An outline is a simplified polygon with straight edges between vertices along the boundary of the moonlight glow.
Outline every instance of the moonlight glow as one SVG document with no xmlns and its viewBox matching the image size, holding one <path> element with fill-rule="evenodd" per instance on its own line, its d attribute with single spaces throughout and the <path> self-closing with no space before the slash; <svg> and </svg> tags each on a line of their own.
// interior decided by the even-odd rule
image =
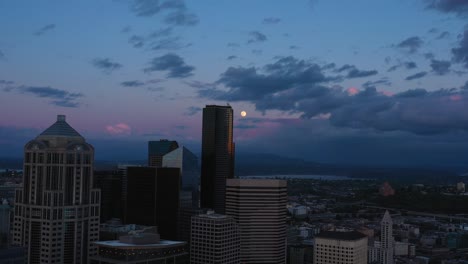
<svg viewBox="0 0 468 264">
<path fill-rule="evenodd" d="M 247 115 L 246 111 L 241 111 L 241 113 L 240 113 L 242 117 L 245 117 Z"/>
</svg>

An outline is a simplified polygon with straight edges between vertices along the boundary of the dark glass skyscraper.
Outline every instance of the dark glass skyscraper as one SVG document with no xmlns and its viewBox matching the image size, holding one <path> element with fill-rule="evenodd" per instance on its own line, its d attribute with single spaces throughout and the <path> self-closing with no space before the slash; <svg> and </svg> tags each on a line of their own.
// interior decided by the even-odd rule
<svg viewBox="0 0 468 264">
<path fill-rule="evenodd" d="M 201 208 L 212 208 L 216 213 L 223 214 L 225 210 L 226 179 L 233 178 L 234 174 L 234 161 L 235 149 L 233 141 L 233 111 L 231 106 L 227 106 L 207 105 L 203 110 L 202 141 L 201 181 Z"/>
</svg>

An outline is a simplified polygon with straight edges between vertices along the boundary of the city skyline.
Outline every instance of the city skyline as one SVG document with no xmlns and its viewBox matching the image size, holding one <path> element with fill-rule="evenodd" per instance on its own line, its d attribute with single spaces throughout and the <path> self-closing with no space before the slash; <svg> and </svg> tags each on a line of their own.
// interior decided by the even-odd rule
<svg viewBox="0 0 468 264">
<path fill-rule="evenodd" d="M 335 1 L 296 1 L 292 4 L 280 1 L 226 1 L 214 2 L 137 0 L 133 1 L 118 0 L 101 2 L 87 1 L 69 4 L 52 1 L 37 3 L 22 1 L 0 3 L 0 34 L 8 37 L 0 41 L 0 109 L 1 156 L 21 156 L 22 146 L 33 136 L 45 128 L 55 114 L 66 114 L 72 123 L 98 150 L 97 159 L 139 159 L 147 141 L 165 138 L 178 141 L 199 153 L 201 138 L 201 109 L 205 104 L 230 105 L 234 108 L 234 139 L 237 143 L 238 153 L 264 152 L 328 163 L 408 165 L 421 166 L 436 164 L 449 167 L 466 164 L 468 155 L 468 113 L 467 109 L 468 33 L 466 26 L 468 4 L 463 1 L 440 0 L 386 1 L 377 3 L 363 0 L 346 3 Z M 127 149 L 125 154 L 112 152 L 115 146 Z M 247 117 L 241 117 L 241 111 L 247 111 Z"/>
</svg>

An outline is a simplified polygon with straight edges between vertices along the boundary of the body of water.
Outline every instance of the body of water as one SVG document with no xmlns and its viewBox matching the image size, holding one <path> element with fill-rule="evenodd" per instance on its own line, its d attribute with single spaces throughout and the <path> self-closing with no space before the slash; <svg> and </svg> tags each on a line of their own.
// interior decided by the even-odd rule
<svg viewBox="0 0 468 264">
<path fill-rule="evenodd" d="M 328 180 L 332 181 L 337 180 L 353 180 L 353 178 L 350 178 L 346 176 L 326 175 L 254 175 L 248 176 L 241 176 L 238 178 L 257 179 L 305 179 L 324 180 Z"/>
</svg>

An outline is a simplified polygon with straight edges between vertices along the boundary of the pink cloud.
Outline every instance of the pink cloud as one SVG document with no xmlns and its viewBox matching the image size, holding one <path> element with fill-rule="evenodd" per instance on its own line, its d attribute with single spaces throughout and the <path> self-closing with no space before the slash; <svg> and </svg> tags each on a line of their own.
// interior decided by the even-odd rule
<svg viewBox="0 0 468 264">
<path fill-rule="evenodd" d="M 130 135 L 131 133 L 131 127 L 128 125 L 124 123 L 117 123 L 119 124 L 111 125 L 107 125 L 105 128 L 108 133 L 114 135 Z"/>
<path fill-rule="evenodd" d="M 351 87 L 347 89 L 347 92 L 349 96 L 351 96 L 355 95 L 359 93 L 359 90 L 358 89 L 354 87 Z"/>
<path fill-rule="evenodd" d="M 450 98 L 451 101 L 458 101 L 462 100 L 462 96 L 460 95 L 451 95 Z"/>
<path fill-rule="evenodd" d="M 382 90 L 381 89 L 380 93 L 386 96 L 390 97 L 394 95 L 394 93 L 390 91 Z"/>
</svg>

